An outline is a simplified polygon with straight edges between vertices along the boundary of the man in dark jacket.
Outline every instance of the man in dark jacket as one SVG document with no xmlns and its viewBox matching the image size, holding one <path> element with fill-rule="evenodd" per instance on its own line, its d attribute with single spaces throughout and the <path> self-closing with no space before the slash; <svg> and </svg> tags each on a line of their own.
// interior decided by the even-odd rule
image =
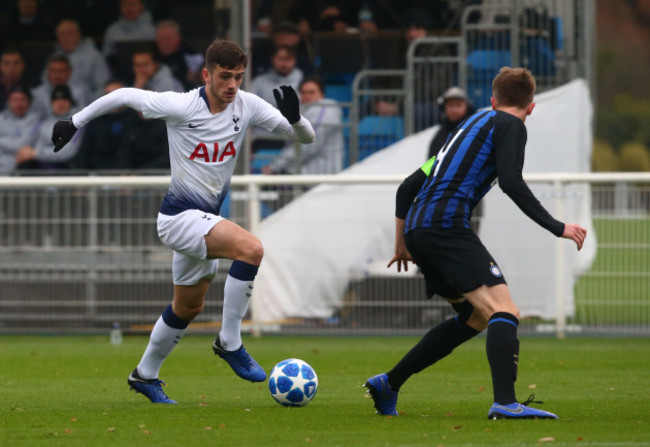
<svg viewBox="0 0 650 447">
<path fill-rule="evenodd" d="M 441 107 L 443 114 L 439 129 L 432 139 L 429 147 L 428 158 L 436 156 L 447 140 L 450 133 L 464 120 L 475 112 L 473 105 L 469 101 L 466 92 L 462 89 L 458 87 L 450 87 L 438 100 L 440 108 Z"/>
</svg>

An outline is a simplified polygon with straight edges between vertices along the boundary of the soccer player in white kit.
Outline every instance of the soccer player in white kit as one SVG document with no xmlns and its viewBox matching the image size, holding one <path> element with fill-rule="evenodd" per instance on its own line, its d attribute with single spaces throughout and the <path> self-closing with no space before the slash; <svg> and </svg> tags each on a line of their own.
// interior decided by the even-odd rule
<svg viewBox="0 0 650 447">
<path fill-rule="evenodd" d="M 241 321 L 247 311 L 254 280 L 263 256 L 263 248 L 258 238 L 234 223 L 219 216 L 220 207 L 227 194 L 237 157 L 242 149 L 246 129 L 250 126 L 257 126 L 306 144 L 311 143 L 315 136 L 312 126 L 299 112 L 299 100 L 292 87 L 283 86 L 273 91 L 278 109 L 255 95 L 239 90 L 247 63 L 247 56 L 238 44 L 230 41 L 216 40 L 207 48 L 205 69 L 201 70 L 205 86 L 186 93 L 165 92 L 159 93 L 130 88 L 119 89 L 98 99 L 66 121 L 55 123 L 52 139 L 57 152 L 70 140 L 76 131 L 92 120 L 116 108 L 127 106 L 141 112 L 145 118 L 166 120 L 171 164 L 171 183 L 161 206 L 157 221 L 158 233 L 163 243 L 174 251 L 172 264 L 174 291 L 173 300 L 154 325 L 148 345 L 139 363 L 127 380 L 132 390 L 143 394 L 154 403 L 177 403 L 165 394 L 158 374 L 163 362 L 180 340 L 189 324 L 202 310 L 209 285 L 217 272 L 219 257 L 234 260 L 225 283 L 222 328 L 213 343 L 213 352 L 228 362 L 237 375 L 254 383 L 266 380 L 266 373 L 244 348 L 241 339 Z"/>
</svg>

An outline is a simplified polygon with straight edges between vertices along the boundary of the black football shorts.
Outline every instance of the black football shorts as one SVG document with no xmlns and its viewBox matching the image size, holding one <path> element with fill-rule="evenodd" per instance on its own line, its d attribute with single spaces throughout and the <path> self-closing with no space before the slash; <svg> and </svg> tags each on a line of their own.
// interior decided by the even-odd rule
<svg viewBox="0 0 650 447">
<path fill-rule="evenodd" d="M 483 285 L 491 286 L 507 283 L 496 262 L 479 239 L 472 230 L 461 228 L 446 229 L 416 228 L 405 235 L 406 246 L 414 261 L 420 268 L 425 277 L 427 298 L 436 294 L 449 299 L 458 299 L 465 293 L 473 290 Z"/>
</svg>

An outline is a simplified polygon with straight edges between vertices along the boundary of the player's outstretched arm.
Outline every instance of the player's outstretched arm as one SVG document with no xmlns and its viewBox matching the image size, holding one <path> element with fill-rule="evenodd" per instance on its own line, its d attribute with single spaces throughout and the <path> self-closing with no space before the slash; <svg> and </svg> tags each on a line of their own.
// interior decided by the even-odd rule
<svg viewBox="0 0 650 447">
<path fill-rule="evenodd" d="M 579 249 L 580 251 L 584 243 L 585 237 L 586 239 L 587 230 L 577 224 L 565 224 L 563 233 L 561 237 L 572 240 L 576 243 L 578 251 Z"/>
</svg>

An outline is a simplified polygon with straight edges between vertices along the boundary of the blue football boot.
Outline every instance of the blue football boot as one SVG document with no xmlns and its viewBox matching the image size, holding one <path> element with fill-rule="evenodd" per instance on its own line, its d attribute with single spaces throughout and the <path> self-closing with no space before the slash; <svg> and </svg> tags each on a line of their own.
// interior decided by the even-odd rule
<svg viewBox="0 0 650 447">
<path fill-rule="evenodd" d="M 388 382 L 388 377 L 386 374 L 382 373 L 368 379 L 364 385 L 367 389 L 367 393 L 372 397 L 377 414 L 386 415 L 397 416 L 398 414 L 396 407 L 398 392 L 391 389 Z"/>
<path fill-rule="evenodd" d="M 158 379 L 143 379 L 138 373 L 136 368 L 130 375 L 127 381 L 132 391 L 133 389 L 136 393 L 140 393 L 147 397 L 153 403 L 177 404 L 177 402 L 168 398 L 162 388 L 165 383 Z"/>
<path fill-rule="evenodd" d="M 242 345 L 237 351 L 226 351 L 221 345 L 219 337 L 218 335 L 213 342 L 212 346 L 214 353 L 226 361 L 238 376 L 246 380 L 253 382 L 263 382 L 267 377 L 265 372 L 261 366 L 254 360 Z"/>
<path fill-rule="evenodd" d="M 496 420 L 497 419 L 558 419 L 558 416 L 549 412 L 529 407 L 527 405 L 531 403 L 543 403 L 538 401 L 534 401 L 534 395 L 531 395 L 524 403 L 515 403 L 504 405 L 493 403 L 488 413 L 488 419 Z"/>
</svg>

